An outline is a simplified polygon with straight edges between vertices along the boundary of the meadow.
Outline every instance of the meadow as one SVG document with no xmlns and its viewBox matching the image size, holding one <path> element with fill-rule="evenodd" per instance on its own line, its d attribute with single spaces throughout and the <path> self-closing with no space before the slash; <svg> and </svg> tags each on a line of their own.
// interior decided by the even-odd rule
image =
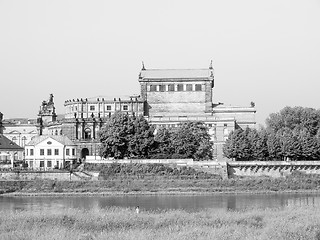
<svg viewBox="0 0 320 240">
<path fill-rule="evenodd" d="M 0 214 L 0 239 L 20 240 L 37 239 L 54 240 L 52 239 L 84 240 L 95 239 L 99 240 L 106 239 L 132 239 L 137 240 L 164 239 L 173 240 L 204 239 L 238 240 L 247 239 L 270 239 L 295 240 L 320 239 L 320 209 L 311 207 L 303 208 L 289 208 L 283 209 L 255 209 L 243 211 L 219 211 L 211 209 L 195 212 L 188 212 L 181 210 L 159 211 L 140 211 L 139 215 L 133 208 L 110 208 L 98 211 L 94 210 L 89 211 L 71 210 L 51 213 L 45 212 L 18 211 L 14 214 L 4 213 Z"/>
</svg>

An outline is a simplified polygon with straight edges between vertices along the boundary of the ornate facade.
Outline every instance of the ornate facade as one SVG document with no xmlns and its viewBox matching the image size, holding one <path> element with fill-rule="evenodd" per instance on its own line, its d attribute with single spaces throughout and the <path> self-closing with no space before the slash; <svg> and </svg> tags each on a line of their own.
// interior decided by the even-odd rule
<svg viewBox="0 0 320 240">
<path fill-rule="evenodd" d="M 214 143 L 214 159 L 223 160 L 222 147 L 229 133 L 237 127 L 255 127 L 255 109 L 253 105 L 246 107 L 226 106 L 221 103 L 213 103 L 214 71 L 211 63 L 208 69 L 147 69 L 143 66 L 139 74 L 138 80 L 140 85 L 141 90 L 139 95 L 116 98 L 105 97 L 101 97 L 85 99 L 72 99 L 65 101 L 65 117 L 60 121 L 55 121 L 48 124 L 47 129 L 53 135 L 58 135 L 62 134 L 68 136 L 77 146 L 78 158 L 84 158 L 88 155 L 95 156 L 99 156 L 99 142 L 97 138 L 97 133 L 112 114 L 117 111 L 121 111 L 131 115 L 142 115 L 152 124 L 157 126 L 174 127 L 183 122 L 190 121 L 202 121 L 207 125 L 209 132 Z"/>
<path fill-rule="evenodd" d="M 201 121 L 205 123 L 209 130 L 214 146 L 214 160 L 224 160 L 222 152 L 222 147 L 230 132 L 238 127 L 242 128 L 255 126 L 255 111 L 254 103 L 246 107 L 226 106 L 222 103 L 214 103 L 213 99 L 214 77 L 214 70 L 211 63 L 209 67 L 204 69 L 147 69 L 143 66 L 139 74 L 138 81 L 140 85 L 140 93 L 132 96 L 116 97 L 109 97 L 101 96 L 93 98 L 83 98 L 66 100 L 64 104 L 65 112 L 63 118 L 59 119 L 56 114 L 53 99 L 53 95 L 51 94 L 48 101 L 43 101 L 40 108 L 36 125 L 32 125 L 37 131 L 37 135 L 62 135 L 66 136 L 76 144 L 76 158 L 81 159 L 85 158 L 89 155 L 92 157 L 99 157 L 99 141 L 97 138 L 97 133 L 114 112 L 119 111 L 132 115 L 143 115 L 149 122 L 157 127 L 163 126 L 168 127 L 175 127 L 182 122 L 191 121 Z"/>
</svg>

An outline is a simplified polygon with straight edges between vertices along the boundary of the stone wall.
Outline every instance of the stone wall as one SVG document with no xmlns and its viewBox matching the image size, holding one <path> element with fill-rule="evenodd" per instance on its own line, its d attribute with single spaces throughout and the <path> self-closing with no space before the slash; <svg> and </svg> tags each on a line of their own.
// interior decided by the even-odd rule
<svg viewBox="0 0 320 240">
<path fill-rule="evenodd" d="M 93 180 L 97 180 L 99 176 L 95 173 L 88 173 L 76 172 L 72 173 L 65 171 L 67 172 L 54 172 L 44 171 L 40 172 L 32 171 L 27 172 L 11 171 L 6 172 L 2 171 L 4 172 L 0 172 L 0 180 L 22 180 L 20 181 L 27 180 L 43 180 L 45 179 L 61 181 L 74 181 Z"/>
<path fill-rule="evenodd" d="M 307 174 L 320 174 L 320 161 L 297 161 L 293 162 L 289 161 L 290 162 L 278 161 L 252 161 L 248 162 L 243 161 L 239 162 L 227 162 L 228 170 L 228 176 L 231 177 L 239 176 L 244 177 L 259 177 L 263 176 L 274 177 L 282 177 L 287 176 L 295 172 L 299 172 Z"/>
</svg>

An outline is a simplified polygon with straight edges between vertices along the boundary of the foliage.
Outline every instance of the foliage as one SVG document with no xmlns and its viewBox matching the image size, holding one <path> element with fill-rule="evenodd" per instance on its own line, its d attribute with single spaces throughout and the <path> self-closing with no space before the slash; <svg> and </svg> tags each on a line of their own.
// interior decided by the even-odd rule
<svg viewBox="0 0 320 240">
<path fill-rule="evenodd" d="M 121 159 L 125 157 L 136 158 L 148 158 L 150 153 L 154 147 L 154 139 L 153 132 L 154 130 L 142 116 L 137 117 L 124 114 L 117 111 L 106 123 L 102 130 L 98 133 L 101 144 L 102 142 L 101 155 L 103 157 L 113 157 L 117 159 Z"/>
<path fill-rule="evenodd" d="M 260 130 L 252 129 L 238 129 L 230 133 L 227 141 L 224 147 L 224 153 L 226 157 L 238 160 L 314 160 L 319 158 L 320 154 L 319 148 L 320 146 L 320 111 L 311 108 L 295 107 L 286 107 L 278 113 L 272 113 L 266 121 L 267 125 L 266 129 L 262 128 Z"/>
<path fill-rule="evenodd" d="M 103 179 L 107 179 L 117 177 L 128 177 L 128 176 L 132 177 L 136 176 L 139 178 L 143 178 L 147 175 L 158 176 L 165 176 L 168 178 L 185 176 L 183 177 L 204 179 L 213 178 L 218 178 L 217 175 L 205 173 L 201 171 L 197 171 L 193 168 L 184 166 L 180 167 L 171 166 L 166 164 L 147 164 L 133 163 L 125 164 L 113 163 L 111 164 L 103 164 L 105 165 L 97 164 L 86 164 L 85 166 L 86 170 L 93 171 L 98 171 L 100 172 L 99 176 Z"/>
<path fill-rule="evenodd" d="M 158 129 L 156 134 L 155 139 L 157 146 L 157 152 L 154 152 L 155 156 L 165 156 L 165 158 L 192 158 L 195 160 L 205 160 L 212 159 L 212 144 L 208 130 L 202 122 L 189 122 L 180 124 L 177 128 L 170 129 L 162 128 Z"/>
<path fill-rule="evenodd" d="M 98 134 L 100 140 L 102 144 L 100 151 L 103 158 L 112 157 L 116 159 L 131 158 L 192 158 L 195 160 L 203 160 L 212 159 L 212 144 L 208 130 L 202 122 L 189 122 L 180 124 L 177 128 L 172 129 L 162 128 L 157 129 L 156 135 L 153 126 L 149 125 L 143 116 L 136 117 L 117 112 L 107 121 L 104 127 Z"/>
</svg>

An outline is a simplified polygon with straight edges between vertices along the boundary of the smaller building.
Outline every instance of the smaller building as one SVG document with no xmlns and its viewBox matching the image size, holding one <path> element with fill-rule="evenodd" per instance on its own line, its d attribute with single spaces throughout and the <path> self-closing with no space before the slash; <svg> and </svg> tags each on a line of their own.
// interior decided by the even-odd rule
<svg viewBox="0 0 320 240">
<path fill-rule="evenodd" d="M 18 153 L 23 151 L 23 148 L 19 146 L 15 143 L 13 142 L 2 134 L 0 134 L 0 163 L 3 164 L 11 164 L 11 167 L 14 167 L 14 161 L 20 160 L 18 158 Z"/>
<path fill-rule="evenodd" d="M 69 138 L 65 136 L 47 135 L 41 135 L 33 138 L 30 142 L 25 145 L 25 161 L 31 169 L 47 170 L 56 169 L 61 169 L 71 165 L 76 159 L 76 146 Z"/>
</svg>

